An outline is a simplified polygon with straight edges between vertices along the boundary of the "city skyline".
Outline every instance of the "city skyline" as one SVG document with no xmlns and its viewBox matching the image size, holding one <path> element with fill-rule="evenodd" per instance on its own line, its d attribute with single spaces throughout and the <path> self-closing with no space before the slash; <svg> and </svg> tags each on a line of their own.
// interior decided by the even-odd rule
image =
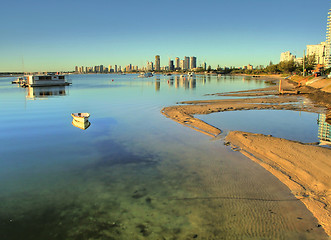
<svg viewBox="0 0 331 240">
<path fill-rule="evenodd" d="M 280 53 L 290 51 L 295 55 L 300 56 L 308 44 L 312 45 L 325 41 L 326 21 L 331 4 L 325 1 L 319 0 L 314 2 L 303 0 L 268 2 L 239 0 L 235 1 L 206 1 L 203 10 L 200 2 L 184 0 L 180 2 L 172 1 L 166 3 L 145 1 L 141 2 L 130 1 L 124 6 L 118 2 L 100 1 L 96 4 L 91 4 L 86 1 L 82 1 L 78 4 L 72 1 L 66 2 L 61 0 L 53 3 L 38 1 L 27 2 L 23 1 L 5 2 L 3 6 L 4 12 L 0 17 L 1 22 L 5 23 L 0 28 L 2 35 L 0 39 L 0 71 L 71 71 L 76 65 L 83 66 L 92 66 L 100 64 L 115 64 L 124 66 L 130 63 L 135 66 L 143 66 L 146 61 L 154 61 L 155 54 L 161 56 L 161 66 L 167 65 L 170 57 L 176 62 L 175 56 L 196 56 L 198 66 L 206 62 L 214 68 L 218 65 L 223 66 L 266 65 L 270 62 L 279 62 Z M 190 14 L 190 18 L 184 18 L 178 26 L 178 20 L 183 13 L 183 9 L 185 14 Z M 310 7 L 313 3 L 314 9 Z"/>
<path fill-rule="evenodd" d="M 147 61 L 145 66 L 136 66 L 129 64 L 125 66 L 117 65 L 118 64 L 112 65 L 107 65 L 108 67 L 103 65 L 89 66 L 75 66 L 74 72 L 83 73 L 109 73 L 116 72 L 149 71 L 157 71 L 155 72 L 164 71 L 187 70 L 195 70 L 200 67 L 206 71 L 206 61 L 198 66 L 196 62 L 197 60 L 196 56 L 186 57 L 186 56 L 181 60 L 182 64 L 179 64 L 181 58 L 177 57 L 175 58 L 176 62 L 176 66 L 174 63 L 174 60 L 170 58 L 169 59 L 168 65 L 161 66 L 160 63 L 161 58 L 160 55 L 155 55 L 155 62 L 151 61 Z"/>
</svg>

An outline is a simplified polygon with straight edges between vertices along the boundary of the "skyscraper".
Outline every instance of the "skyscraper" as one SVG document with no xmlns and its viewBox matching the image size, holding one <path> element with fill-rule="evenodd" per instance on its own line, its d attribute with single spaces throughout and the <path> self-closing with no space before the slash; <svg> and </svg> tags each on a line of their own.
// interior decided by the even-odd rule
<svg viewBox="0 0 331 240">
<path fill-rule="evenodd" d="M 184 59 L 184 70 L 186 70 L 190 68 L 190 58 L 185 56 Z"/>
<path fill-rule="evenodd" d="M 194 57 L 190 57 L 190 69 L 192 69 L 196 68 L 196 57 L 192 56 Z"/>
<path fill-rule="evenodd" d="M 172 71 L 174 70 L 174 64 L 173 60 L 169 59 L 169 70 Z"/>
<path fill-rule="evenodd" d="M 325 50 L 326 54 L 325 59 L 325 63 L 326 67 L 331 67 L 331 55 L 330 57 L 331 51 L 331 8 L 328 13 L 327 22 L 326 40 L 326 48 Z"/>
<path fill-rule="evenodd" d="M 147 62 L 147 71 L 153 71 L 154 69 L 153 62 L 151 61 L 152 62 Z"/>
<path fill-rule="evenodd" d="M 161 56 L 157 55 L 155 57 L 155 69 L 156 71 L 160 71 L 160 57 Z"/>
<path fill-rule="evenodd" d="M 185 68 L 185 60 L 180 60 L 180 67 L 183 71 Z"/>
<path fill-rule="evenodd" d="M 180 67 L 180 60 L 177 56 L 175 59 L 175 69 L 179 69 Z"/>
</svg>

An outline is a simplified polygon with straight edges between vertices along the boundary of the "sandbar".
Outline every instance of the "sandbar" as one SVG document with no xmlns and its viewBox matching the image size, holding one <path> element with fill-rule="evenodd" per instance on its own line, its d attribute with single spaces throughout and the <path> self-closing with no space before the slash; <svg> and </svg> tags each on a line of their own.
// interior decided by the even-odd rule
<svg viewBox="0 0 331 240">
<path fill-rule="evenodd" d="M 288 187 L 297 198 L 304 203 L 309 211 L 311 211 L 327 234 L 331 237 L 331 213 L 330 209 L 331 197 L 331 149 L 322 147 L 312 144 L 306 144 L 256 133 L 251 133 L 236 131 L 230 131 L 225 139 L 225 144 L 229 145 L 235 150 L 240 152 L 263 167 L 275 176 Z M 318 88 L 307 84 L 303 85 L 290 79 L 282 79 L 282 89 L 284 94 L 279 94 L 278 85 L 266 88 L 253 90 L 224 93 L 216 93 L 211 95 L 234 97 L 230 99 L 190 101 L 181 102 L 177 105 L 163 108 L 161 111 L 163 115 L 183 125 L 212 137 L 218 137 L 223 131 L 193 116 L 196 114 L 207 114 L 215 112 L 265 109 L 302 111 L 320 113 L 326 113 L 326 121 L 331 124 L 331 94 L 328 87 L 330 83 L 331 79 L 322 79 L 319 84 L 315 83 Z M 279 77 L 273 77 L 264 80 L 279 82 Z"/>
</svg>

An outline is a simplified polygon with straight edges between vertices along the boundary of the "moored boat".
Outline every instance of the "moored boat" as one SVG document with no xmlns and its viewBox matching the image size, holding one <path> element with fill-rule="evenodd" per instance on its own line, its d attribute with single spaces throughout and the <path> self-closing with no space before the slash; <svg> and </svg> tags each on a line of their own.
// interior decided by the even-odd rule
<svg viewBox="0 0 331 240">
<path fill-rule="evenodd" d="M 90 116 L 90 114 L 88 113 L 71 113 L 71 115 L 75 121 L 83 123 L 88 121 L 88 119 Z"/>
<path fill-rule="evenodd" d="M 12 84 L 22 84 L 26 82 L 26 81 L 25 77 L 19 77 L 13 81 L 12 80 Z"/>
<path fill-rule="evenodd" d="M 22 86 L 29 87 L 36 87 L 55 86 L 66 86 L 72 84 L 68 82 L 67 82 L 65 78 L 65 75 L 52 74 L 49 74 L 45 75 L 31 75 L 27 76 L 27 79 L 24 85 Z"/>
<path fill-rule="evenodd" d="M 141 78 L 146 78 L 151 77 L 154 75 L 150 72 L 145 72 L 147 73 L 139 73 L 141 74 L 137 76 Z"/>
<path fill-rule="evenodd" d="M 189 72 L 188 75 L 188 77 L 194 77 L 196 75 L 192 72 Z"/>
</svg>

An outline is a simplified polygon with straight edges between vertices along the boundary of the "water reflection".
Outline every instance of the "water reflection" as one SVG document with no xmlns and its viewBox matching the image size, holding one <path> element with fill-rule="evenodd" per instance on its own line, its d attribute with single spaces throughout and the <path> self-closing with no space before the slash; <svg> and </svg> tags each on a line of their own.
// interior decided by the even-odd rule
<svg viewBox="0 0 331 240">
<path fill-rule="evenodd" d="M 179 88 L 183 88 L 187 90 L 190 89 L 195 89 L 197 84 L 197 80 L 195 76 L 185 76 L 180 75 L 172 77 L 167 81 L 167 84 L 171 87 Z M 200 82 L 204 84 L 205 82 L 204 78 L 200 78 Z"/>
<path fill-rule="evenodd" d="M 330 124 L 326 122 L 326 114 L 319 114 L 318 119 L 318 123 L 319 127 L 318 132 L 318 137 L 320 140 L 320 144 L 323 145 L 331 145 L 331 126 Z"/>
<path fill-rule="evenodd" d="M 83 130 L 85 130 L 89 127 L 90 127 L 91 124 L 88 120 L 84 122 L 77 121 L 73 119 L 72 121 L 72 125 Z"/>
<path fill-rule="evenodd" d="M 53 96 L 64 96 L 66 95 L 66 91 L 65 86 L 54 86 L 50 87 L 28 87 L 27 95 L 27 99 L 34 100 L 40 98 L 47 98 Z"/>
<path fill-rule="evenodd" d="M 160 78 L 158 75 L 155 80 L 155 89 L 156 91 L 160 91 Z"/>
</svg>

